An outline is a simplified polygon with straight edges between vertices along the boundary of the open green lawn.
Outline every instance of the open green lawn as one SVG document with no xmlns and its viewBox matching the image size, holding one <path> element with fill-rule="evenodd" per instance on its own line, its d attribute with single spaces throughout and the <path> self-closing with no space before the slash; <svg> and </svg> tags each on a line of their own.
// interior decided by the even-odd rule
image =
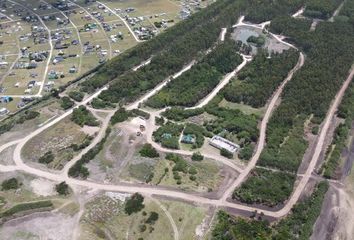
<svg viewBox="0 0 354 240">
<path fill-rule="evenodd" d="M 230 109 L 237 109 L 241 111 L 245 114 L 251 115 L 249 114 L 254 114 L 258 116 L 262 116 L 264 113 L 265 109 L 263 108 L 258 108 L 260 109 L 254 108 L 252 107 L 244 104 L 234 103 L 228 101 L 224 99 L 219 103 L 220 108 L 221 107 L 222 107 Z"/>
</svg>

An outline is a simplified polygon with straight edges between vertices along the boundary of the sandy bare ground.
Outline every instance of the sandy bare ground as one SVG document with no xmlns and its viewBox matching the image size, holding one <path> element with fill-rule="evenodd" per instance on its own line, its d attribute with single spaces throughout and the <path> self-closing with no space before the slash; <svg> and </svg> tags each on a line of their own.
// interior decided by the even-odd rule
<svg viewBox="0 0 354 240">
<path fill-rule="evenodd" d="M 55 183 L 46 179 L 35 179 L 30 182 L 30 186 L 31 186 L 33 192 L 39 196 L 49 196 L 56 195 L 55 187 Z"/>
<path fill-rule="evenodd" d="M 71 238 L 72 232 L 67 229 L 71 229 L 75 221 L 75 218 L 59 213 L 37 213 L 24 217 L 10 221 L 6 223 L 1 227 L 0 234 L 2 240 L 12 240 L 35 239 L 67 240 Z M 32 238 L 28 238 L 25 236 L 32 236 Z"/>
<path fill-rule="evenodd" d="M 348 193 L 348 189 L 344 189 L 336 187 L 332 185 L 327 193 L 322 206 L 322 210 L 320 215 L 317 220 L 314 227 L 314 231 L 311 237 L 311 240 L 323 239 L 334 240 L 352 240 L 354 235 L 354 217 L 353 213 L 354 211 L 354 194 Z"/>
</svg>

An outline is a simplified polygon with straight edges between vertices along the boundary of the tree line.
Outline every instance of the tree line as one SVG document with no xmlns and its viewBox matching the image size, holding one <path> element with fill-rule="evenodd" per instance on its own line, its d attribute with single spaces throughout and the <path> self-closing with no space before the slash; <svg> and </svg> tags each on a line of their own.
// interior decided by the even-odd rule
<svg viewBox="0 0 354 240">
<path fill-rule="evenodd" d="M 204 57 L 188 71 L 184 73 L 179 77 L 170 81 L 163 89 L 147 101 L 147 105 L 151 107 L 158 108 L 169 106 L 181 106 L 190 107 L 196 104 L 209 93 L 210 93 L 220 81 L 223 75 L 233 71 L 242 61 L 241 57 L 237 52 L 238 50 L 235 43 L 232 39 L 227 39 L 226 41 L 220 44 L 210 53 Z"/>
</svg>

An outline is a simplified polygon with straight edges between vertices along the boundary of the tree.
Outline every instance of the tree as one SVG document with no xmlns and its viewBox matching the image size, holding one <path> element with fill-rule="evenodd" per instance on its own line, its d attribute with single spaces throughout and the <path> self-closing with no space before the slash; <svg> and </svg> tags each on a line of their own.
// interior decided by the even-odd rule
<svg viewBox="0 0 354 240">
<path fill-rule="evenodd" d="M 140 155 L 144 157 L 155 158 L 159 157 L 159 153 L 157 151 L 151 144 L 147 143 L 145 144 L 144 144 L 143 148 L 139 151 Z"/>
<path fill-rule="evenodd" d="M 68 97 L 65 96 L 61 98 L 61 100 L 60 104 L 63 109 L 66 110 L 73 107 L 75 103 Z"/>
<path fill-rule="evenodd" d="M 191 158 L 193 161 L 202 161 L 204 158 L 204 156 L 199 153 L 201 152 L 194 152 Z"/>
<path fill-rule="evenodd" d="M 62 182 L 56 185 L 56 191 L 57 191 L 59 195 L 68 195 L 69 193 L 69 186 L 66 182 Z"/>
<path fill-rule="evenodd" d="M 137 193 L 135 193 L 126 201 L 124 209 L 126 214 L 130 215 L 137 212 L 141 211 L 145 207 L 143 203 L 144 202 L 144 198 L 141 194 Z"/>
<path fill-rule="evenodd" d="M 230 159 L 233 158 L 233 154 L 227 150 L 223 148 L 220 150 L 220 154 L 225 157 Z"/>
<path fill-rule="evenodd" d="M 146 221 L 147 224 L 151 224 L 151 225 L 155 224 L 155 223 L 158 219 L 159 218 L 159 214 L 155 212 L 150 212 L 150 214 L 147 220 Z"/>
<path fill-rule="evenodd" d="M 2 190 L 6 190 L 15 189 L 19 188 L 19 183 L 17 179 L 15 178 L 12 178 L 8 179 L 2 182 Z"/>
</svg>

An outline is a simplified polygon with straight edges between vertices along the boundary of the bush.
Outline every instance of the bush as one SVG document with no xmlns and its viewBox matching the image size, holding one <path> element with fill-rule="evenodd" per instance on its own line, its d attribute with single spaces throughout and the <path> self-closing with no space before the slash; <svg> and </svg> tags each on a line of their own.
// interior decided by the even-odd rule
<svg viewBox="0 0 354 240">
<path fill-rule="evenodd" d="M 135 193 L 126 201 L 125 205 L 124 210 L 126 214 L 130 215 L 134 213 L 136 213 L 140 211 L 145 207 L 143 203 L 144 202 L 144 198 L 141 194 L 137 193 Z"/>
<path fill-rule="evenodd" d="M 60 102 L 60 106 L 65 110 L 69 109 L 73 107 L 75 103 L 68 97 L 64 96 L 65 97 L 62 97 Z"/>
<path fill-rule="evenodd" d="M 138 109 L 133 109 L 132 112 L 134 115 L 142 117 L 147 120 L 150 118 L 150 114 L 142 110 Z"/>
<path fill-rule="evenodd" d="M 252 156 L 254 150 L 254 146 L 251 144 L 249 144 L 245 146 L 240 150 L 239 155 L 239 157 L 240 159 L 248 161 Z"/>
<path fill-rule="evenodd" d="M 21 212 L 35 209 L 44 208 L 53 207 L 53 205 L 51 201 L 49 200 L 45 201 L 42 201 L 26 203 L 23 203 L 16 205 L 13 207 L 1 213 L 0 214 L 0 218 L 4 217 L 8 217 L 12 216 L 17 213 Z"/>
<path fill-rule="evenodd" d="M 2 190 L 18 189 L 20 185 L 17 179 L 15 178 L 12 178 L 8 179 L 2 182 Z"/>
<path fill-rule="evenodd" d="M 66 182 L 62 182 L 56 185 L 56 191 L 57 191 L 59 195 L 68 195 L 69 193 L 69 186 L 70 185 L 66 184 Z"/>
<path fill-rule="evenodd" d="M 115 105 L 109 102 L 105 101 L 102 100 L 98 98 L 94 98 L 91 102 L 92 103 L 90 103 L 93 108 L 98 109 L 103 109 L 109 107 L 113 107 L 111 108 L 115 107 Z"/>
<path fill-rule="evenodd" d="M 68 93 L 69 97 L 78 102 L 81 102 L 82 101 L 84 97 L 84 93 L 77 91 L 72 91 Z"/>
<path fill-rule="evenodd" d="M 204 158 L 205 157 L 198 152 L 197 152 L 193 153 L 193 154 L 191 158 L 193 161 L 202 161 Z"/>
<path fill-rule="evenodd" d="M 80 106 L 80 107 L 73 110 L 73 114 L 72 115 L 71 120 L 77 124 L 82 127 L 85 125 L 92 126 L 98 126 L 99 124 L 99 123 L 89 110 L 87 110 L 85 106 Z"/>
<path fill-rule="evenodd" d="M 55 157 L 53 153 L 51 152 L 53 151 L 49 151 L 47 152 L 42 156 L 38 159 L 38 162 L 42 164 L 47 164 L 51 163 L 54 159 Z"/>
<path fill-rule="evenodd" d="M 127 112 L 125 108 L 119 108 L 114 114 L 111 119 L 111 121 L 110 119 L 112 125 L 114 125 L 118 123 L 126 121 L 130 116 L 131 118 L 131 112 L 128 111 Z"/>
<path fill-rule="evenodd" d="M 107 128 L 104 138 L 94 147 L 82 156 L 80 160 L 75 163 L 69 170 L 68 175 L 72 177 L 80 177 L 84 178 L 84 179 L 88 177 L 89 173 L 88 169 L 84 166 L 84 164 L 89 162 L 102 150 L 107 139 L 110 134 L 111 130 L 111 128 Z"/>
<path fill-rule="evenodd" d="M 159 216 L 158 213 L 154 212 L 150 212 L 150 214 L 147 220 L 146 221 L 147 224 L 152 224 L 150 225 L 156 224 L 154 223 L 158 220 Z"/>
<path fill-rule="evenodd" d="M 145 144 L 144 144 L 143 148 L 139 151 L 140 155 L 144 157 L 155 158 L 159 157 L 159 153 L 157 152 L 155 148 L 153 148 L 151 144 L 147 143 Z"/>
<path fill-rule="evenodd" d="M 244 203 L 251 204 L 263 204 L 270 207 L 273 207 L 284 202 L 292 192 L 295 179 L 295 175 L 281 172 L 275 172 L 258 168 L 258 169 L 252 171 L 251 175 L 239 188 L 235 189 L 233 194 L 233 198 L 238 200 Z"/>
<path fill-rule="evenodd" d="M 231 159 L 233 158 L 233 154 L 227 150 L 223 148 L 220 150 L 220 154 L 225 157 Z"/>
<path fill-rule="evenodd" d="M 160 126 L 164 124 L 165 122 L 164 118 L 162 117 L 157 117 L 156 115 L 155 120 L 155 122 L 157 126 Z"/>
</svg>

